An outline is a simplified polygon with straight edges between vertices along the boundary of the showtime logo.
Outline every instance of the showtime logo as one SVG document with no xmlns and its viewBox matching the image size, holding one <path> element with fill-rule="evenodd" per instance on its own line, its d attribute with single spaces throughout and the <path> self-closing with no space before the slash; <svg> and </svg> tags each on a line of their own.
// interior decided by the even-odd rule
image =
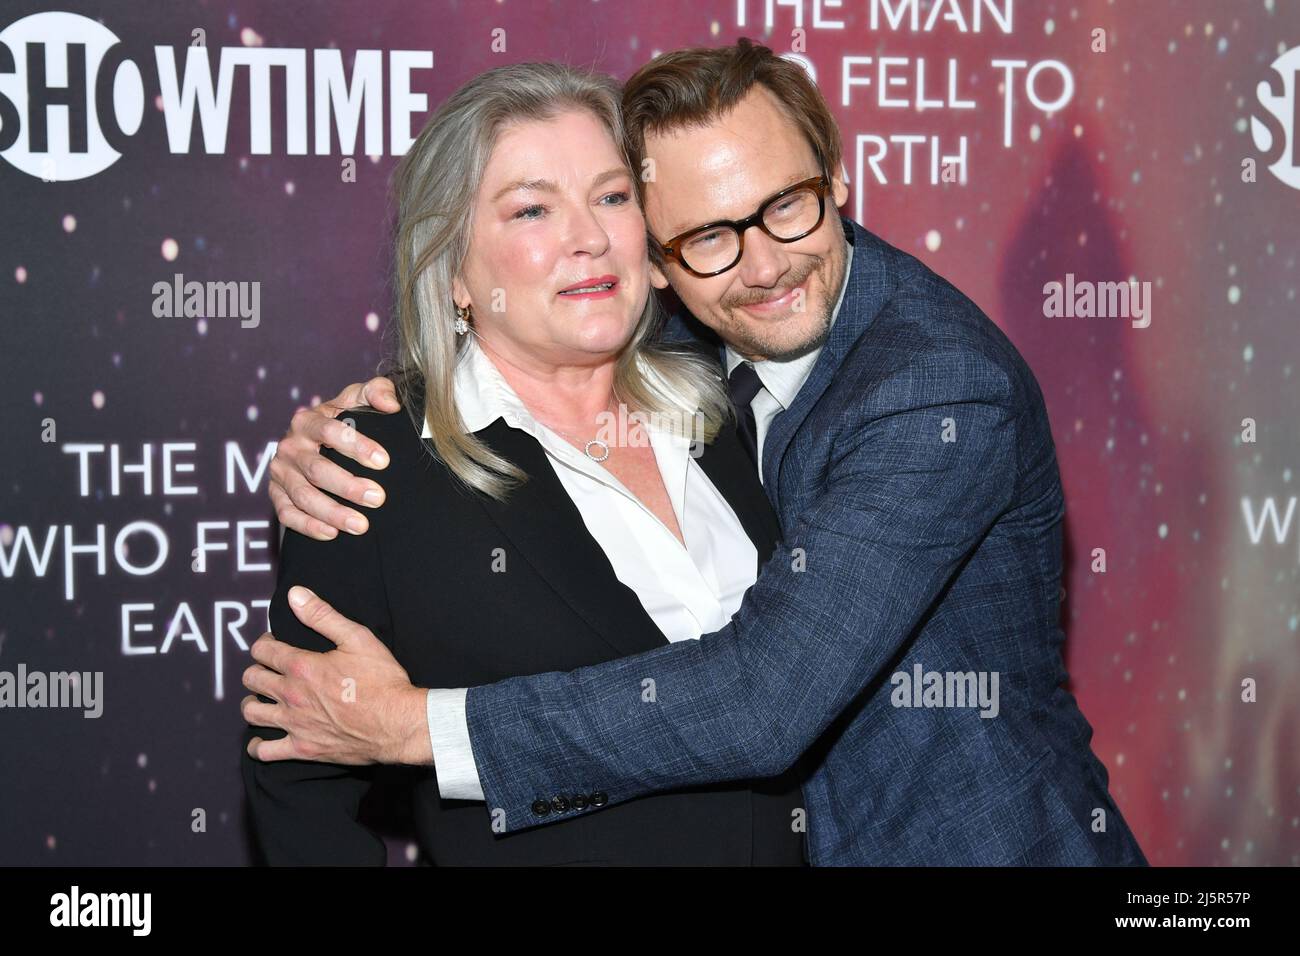
<svg viewBox="0 0 1300 956">
<path fill-rule="evenodd" d="M 1285 52 L 1272 63 L 1270 75 L 1258 84 L 1256 94 L 1261 110 L 1251 117 L 1251 132 L 1255 145 L 1264 155 L 1263 161 L 1277 178 L 1289 186 L 1300 190 L 1300 98 L 1296 80 L 1300 75 L 1300 46 Z"/>
<path fill-rule="evenodd" d="M 237 70 L 246 72 L 249 94 L 248 139 L 233 149 L 255 155 L 272 153 L 272 101 L 277 85 L 282 88 L 286 117 L 277 145 L 287 155 L 308 155 L 319 155 L 363 153 L 374 157 L 385 153 L 384 128 L 387 119 L 387 154 L 403 155 L 412 144 L 412 117 L 428 110 L 428 96 L 411 91 L 411 71 L 433 68 L 432 51 L 386 51 L 376 50 L 358 50 L 349 81 L 340 50 L 244 47 L 154 47 L 153 84 L 147 92 L 142 68 L 126 56 L 118 37 L 98 21 L 66 12 L 45 12 L 24 17 L 0 31 L 0 156 L 19 170 L 47 181 L 75 181 L 96 175 L 118 161 L 143 125 L 146 101 L 158 97 L 171 153 L 189 154 L 194 122 L 198 123 L 202 153 L 227 153 L 230 107 Z M 356 150 L 359 131 L 364 138 L 363 148 Z"/>
</svg>

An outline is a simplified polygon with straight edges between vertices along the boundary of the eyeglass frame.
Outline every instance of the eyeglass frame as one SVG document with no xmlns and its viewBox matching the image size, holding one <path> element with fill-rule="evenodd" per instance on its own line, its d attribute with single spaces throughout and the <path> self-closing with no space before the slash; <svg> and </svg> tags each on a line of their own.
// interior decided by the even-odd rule
<svg viewBox="0 0 1300 956">
<path fill-rule="evenodd" d="M 828 175 L 824 173 L 788 186 L 763 201 L 755 213 L 741 220 L 717 220 L 679 234 L 666 242 L 656 242 L 662 254 L 668 259 L 674 261 L 686 271 L 697 278 L 710 278 L 728 271 L 736 266 L 743 257 L 745 232 L 755 225 L 773 240 L 782 243 L 789 243 L 801 240 L 817 230 L 825 220 L 825 198 L 832 184 Z M 818 195 L 819 213 L 816 223 L 800 235 L 790 238 L 784 238 L 773 235 L 762 220 L 767 208 L 788 194 L 810 188 Z M 737 258 L 725 268 L 705 273 L 698 272 L 687 264 L 680 250 L 680 246 L 689 239 L 697 235 L 721 227 L 729 227 L 736 232 L 738 240 Z"/>
</svg>

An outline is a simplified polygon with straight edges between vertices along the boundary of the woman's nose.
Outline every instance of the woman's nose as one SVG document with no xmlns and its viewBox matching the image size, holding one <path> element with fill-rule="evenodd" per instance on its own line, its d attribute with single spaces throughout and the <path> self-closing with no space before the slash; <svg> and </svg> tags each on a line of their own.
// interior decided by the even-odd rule
<svg viewBox="0 0 1300 956">
<path fill-rule="evenodd" d="M 571 254 L 588 254 L 594 256 L 602 256 L 610 247 L 610 236 L 594 211 L 584 205 L 574 215 L 570 221 L 569 243 Z"/>
</svg>

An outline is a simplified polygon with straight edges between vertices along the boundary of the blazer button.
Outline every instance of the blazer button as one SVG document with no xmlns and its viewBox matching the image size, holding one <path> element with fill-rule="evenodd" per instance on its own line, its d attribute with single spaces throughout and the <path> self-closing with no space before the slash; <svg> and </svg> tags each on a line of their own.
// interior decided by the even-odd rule
<svg viewBox="0 0 1300 956">
<path fill-rule="evenodd" d="M 588 799 L 585 795 L 579 794 L 575 794 L 572 799 L 571 804 L 574 810 L 580 811 L 586 809 L 588 805 Z"/>
<path fill-rule="evenodd" d="M 539 799 L 534 801 L 531 807 L 533 813 L 537 816 L 545 816 L 549 814 L 550 810 L 550 805 L 546 800 Z"/>
<path fill-rule="evenodd" d="M 597 791 L 590 795 L 590 801 L 591 805 L 598 808 L 607 804 L 608 800 L 607 794 L 601 791 Z"/>
<path fill-rule="evenodd" d="M 570 809 L 570 802 L 565 796 L 557 795 L 551 800 L 551 807 L 558 813 L 564 813 Z"/>
</svg>

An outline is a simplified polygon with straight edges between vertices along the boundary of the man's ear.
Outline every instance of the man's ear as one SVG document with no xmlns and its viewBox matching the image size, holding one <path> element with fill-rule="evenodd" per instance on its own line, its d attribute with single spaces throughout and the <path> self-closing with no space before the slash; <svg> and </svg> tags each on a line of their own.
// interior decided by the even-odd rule
<svg viewBox="0 0 1300 956">
<path fill-rule="evenodd" d="M 836 208 L 841 207 L 847 202 L 848 196 L 848 186 L 845 184 L 842 171 L 832 177 L 832 193 Z"/>
<path fill-rule="evenodd" d="M 650 265 L 650 277 L 652 285 L 657 289 L 664 289 L 669 287 L 670 283 L 666 275 L 651 258 Z"/>
</svg>

